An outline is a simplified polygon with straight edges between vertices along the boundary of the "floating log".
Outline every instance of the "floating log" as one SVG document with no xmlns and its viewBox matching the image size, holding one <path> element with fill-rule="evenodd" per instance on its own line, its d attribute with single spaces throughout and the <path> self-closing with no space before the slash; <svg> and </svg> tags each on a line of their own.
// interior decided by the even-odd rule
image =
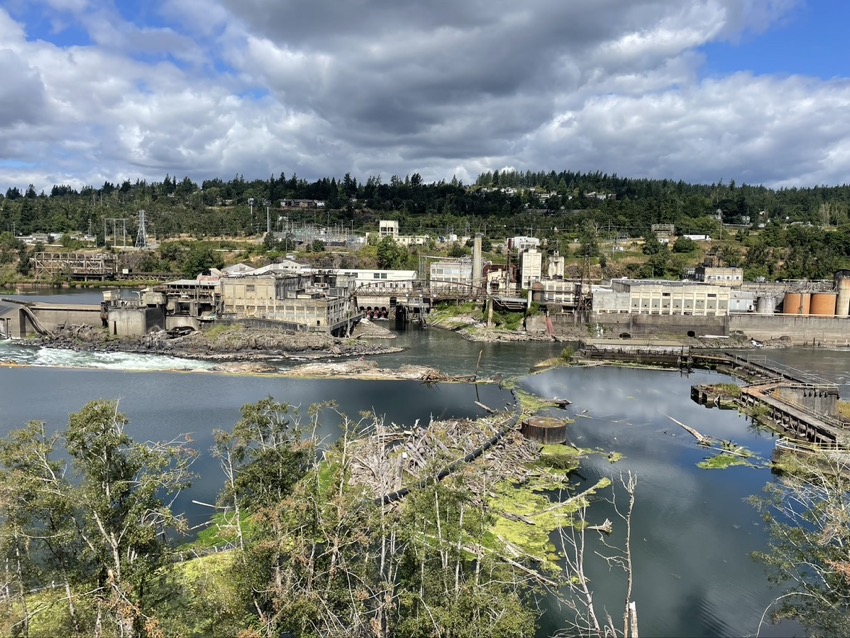
<svg viewBox="0 0 850 638">
<path fill-rule="evenodd" d="M 606 534 L 611 534 L 613 530 L 613 524 L 607 517 L 603 524 L 598 525 L 588 526 L 587 529 L 592 530 L 598 531 L 602 532 Z"/>
<path fill-rule="evenodd" d="M 668 415 L 664 415 L 668 418 L 675 423 L 680 426 L 688 432 L 695 437 L 699 444 L 704 445 L 711 445 L 711 439 L 703 435 L 693 428 L 683 423 Z"/>
</svg>

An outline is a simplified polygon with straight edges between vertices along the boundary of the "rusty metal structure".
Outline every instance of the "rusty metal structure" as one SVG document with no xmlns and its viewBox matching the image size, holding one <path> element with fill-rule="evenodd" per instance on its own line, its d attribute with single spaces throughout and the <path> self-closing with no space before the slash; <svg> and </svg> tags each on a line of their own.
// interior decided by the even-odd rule
<svg viewBox="0 0 850 638">
<path fill-rule="evenodd" d="M 114 278 L 118 270 L 118 256 L 110 253 L 58 253 L 38 252 L 33 255 L 33 263 L 36 277 L 40 279 L 49 279 L 61 277 L 79 280 L 106 280 Z"/>
</svg>

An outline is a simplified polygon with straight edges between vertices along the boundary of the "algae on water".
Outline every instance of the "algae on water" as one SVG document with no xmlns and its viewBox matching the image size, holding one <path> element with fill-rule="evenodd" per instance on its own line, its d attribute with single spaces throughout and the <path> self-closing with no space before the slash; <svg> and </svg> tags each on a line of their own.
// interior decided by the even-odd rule
<svg viewBox="0 0 850 638">
<path fill-rule="evenodd" d="M 696 465 L 702 469 L 725 469 L 738 466 L 749 467 L 757 467 L 748 461 L 746 457 L 737 456 L 723 452 L 713 457 L 707 458 Z"/>
</svg>

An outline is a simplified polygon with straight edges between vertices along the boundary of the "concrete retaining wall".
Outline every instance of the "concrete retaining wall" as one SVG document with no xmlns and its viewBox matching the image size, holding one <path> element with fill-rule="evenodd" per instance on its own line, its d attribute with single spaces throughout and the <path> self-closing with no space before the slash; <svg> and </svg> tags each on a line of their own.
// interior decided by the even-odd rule
<svg viewBox="0 0 850 638">
<path fill-rule="evenodd" d="M 660 336 L 672 336 L 683 337 L 705 335 L 728 335 L 727 317 L 696 316 L 688 315 L 653 315 L 631 314 L 601 314 L 591 316 L 590 328 L 596 335 L 608 338 L 616 338 L 625 333 L 631 337 Z M 601 336 L 597 328 L 601 329 Z"/>
<path fill-rule="evenodd" d="M 850 319 L 829 317 L 804 317 L 789 315 L 766 315 L 741 314 L 729 316 L 729 331 L 741 332 L 752 338 L 759 340 L 777 339 L 785 337 L 793 344 L 798 345 L 817 343 L 816 344 L 850 346 Z"/>
<path fill-rule="evenodd" d="M 831 392 L 819 389 L 809 389 L 785 387 L 780 387 L 775 390 L 773 394 L 774 397 L 795 406 L 802 406 L 816 413 L 834 417 L 838 415 L 837 404 L 839 396 L 837 390 Z"/>
<path fill-rule="evenodd" d="M 162 308 L 143 308 L 139 309 L 129 308 L 111 308 L 108 315 L 108 325 L 110 334 L 118 336 L 142 336 L 154 329 L 165 329 L 165 315 Z"/>
<path fill-rule="evenodd" d="M 83 325 L 102 326 L 100 314 L 101 310 L 99 305 L 94 305 L 84 309 L 79 306 L 72 308 L 64 308 L 58 307 L 54 309 L 42 306 L 30 308 L 33 313 L 44 328 L 51 331 L 62 325 Z"/>
</svg>

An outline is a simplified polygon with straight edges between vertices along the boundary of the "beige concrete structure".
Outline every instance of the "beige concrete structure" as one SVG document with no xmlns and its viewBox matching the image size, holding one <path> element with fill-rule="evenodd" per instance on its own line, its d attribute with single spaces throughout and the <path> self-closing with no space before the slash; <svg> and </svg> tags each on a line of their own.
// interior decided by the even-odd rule
<svg viewBox="0 0 850 638">
<path fill-rule="evenodd" d="M 277 277 L 273 275 L 257 275 L 259 276 L 229 277 L 222 279 L 222 304 L 223 314 L 227 316 L 232 315 L 239 318 L 259 318 L 268 319 L 274 316 L 279 312 L 278 301 L 276 297 Z"/>
<path fill-rule="evenodd" d="M 549 258 L 548 263 L 547 274 L 550 279 L 564 278 L 565 262 L 565 258 L 559 254 L 556 250 Z"/>
<path fill-rule="evenodd" d="M 696 281 L 720 286 L 739 287 L 743 284 L 743 269 L 738 267 L 721 267 L 699 266 L 694 270 L 694 277 Z"/>
<path fill-rule="evenodd" d="M 222 308 L 224 317 L 242 319 L 261 319 L 285 323 L 297 329 L 337 334 L 345 331 L 360 318 L 354 300 L 355 278 L 335 275 L 319 276 L 294 275 L 283 276 L 235 277 L 222 279 Z"/>
<path fill-rule="evenodd" d="M 612 280 L 610 288 L 593 287 L 593 314 L 645 314 L 668 315 L 713 316 L 725 316 L 729 314 L 730 290 L 726 287 L 697 283 L 642 280 Z"/>
<path fill-rule="evenodd" d="M 473 267 L 472 260 L 468 258 L 437 260 L 430 264 L 430 289 L 435 292 L 445 292 L 452 291 L 469 292 L 473 282 Z"/>
<path fill-rule="evenodd" d="M 427 235 L 400 235 L 396 238 L 396 242 L 401 245 L 410 246 L 427 245 L 431 238 Z"/>
<path fill-rule="evenodd" d="M 540 282 L 543 287 L 543 301 L 550 306 L 561 306 L 562 309 L 566 308 L 571 309 L 576 306 L 580 286 L 578 282 L 560 279 L 545 279 Z"/>
<path fill-rule="evenodd" d="M 527 248 L 521 252 L 520 288 L 525 289 L 531 288 L 531 284 L 542 279 L 542 253 L 535 248 Z"/>
<path fill-rule="evenodd" d="M 381 238 L 386 237 L 390 237 L 398 241 L 399 233 L 399 224 L 398 220 L 379 220 L 379 235 Z"/>
</svg>

